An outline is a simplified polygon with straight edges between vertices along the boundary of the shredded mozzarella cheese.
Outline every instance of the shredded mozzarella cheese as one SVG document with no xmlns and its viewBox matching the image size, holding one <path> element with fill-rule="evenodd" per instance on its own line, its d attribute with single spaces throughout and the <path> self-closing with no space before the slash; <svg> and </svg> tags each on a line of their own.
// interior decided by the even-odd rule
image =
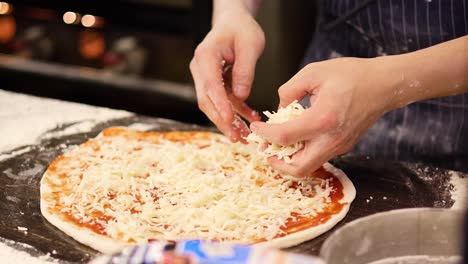
<svg viewBox="0 0 468 264">
<path fill-rule="evenodd" d="M 304 142 L 300 141 L 293 144 L 287 145 L 282 145 L 266 141 L 266 140 L 254 133 L 250 133 L 246 138 L 247 142 L 255 144 L 258 146 L 257 149 L 259 153 L 266 157 L 276 156 L 279 160 L 283 159 L 287 164 L 292 162 L 291 156 L 293 155 L 304 147 Z M 296 99 L 294 102 L 283 108 L 279 108 L 277 113 L 273 112 L 265 111 L 264 114 L 269 118 L 265 123 L 274 124 L 280 124 L 299 117 L 305 110 L 298 102 Z"/>
<path fill-rule="evenodd" d="M 313 216 L 327 208 L 332 188 L 327 180 L 313 178 L 299 180 L 289 176 L 282 176 L 268 165 L 253 145 L 233 144 L 220 136 L 208 141 L 193 143 L 174 142 L 162 139 L 157 143 L 135 140 L 118 136 L 109 138 L 101 137 L 91 140 L 99 143 L 99 148 L 93 148 L 93 144 L 83 145 L 63 155 L 68 160 L 57 165 L 60 172 L 66 173 L 66 179 L 56 179 L 65 184 L 58 203 L 61 208 L 61 212 L 72 216 L 84 223 L 101 225 L 108 236 L 124 242 L 137 243 L 146 242 L 150 239 L 211 239 L 249 243 L 263 239 L 270 240 L 285 232 L 281 229 L 290 219 L 294 219 L 294 214 L 305 216 Z"/>
</svg>

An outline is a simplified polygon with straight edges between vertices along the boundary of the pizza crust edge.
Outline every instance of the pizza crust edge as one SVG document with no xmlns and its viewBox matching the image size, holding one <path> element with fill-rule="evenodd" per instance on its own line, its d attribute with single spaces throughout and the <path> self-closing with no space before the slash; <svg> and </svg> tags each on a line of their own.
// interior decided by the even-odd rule
<svg viewBox="0 0 468 264">
<path fill-rule="evenodd" d="M 346 203 L 340 212 L 331 216 L 329 220 L 323 224 L 318 225 L 307 229 L 278 238 L 252 245 L 255 247 L 261 247 L 284 248 L 295 246 L 315 238 L 331 229 L 346 216 L 349 210 L 351 202 L 353 201 L 356 195 L 356 190 L 350 179 L 346 175 L 343 171 L 335 167 L 328 162 L 323 165 L 324 169 L 331 173 L 336 177 L 337 177 L 343 186 L 343 197 L 340 201 L 340 203 Z"/>
<path fill-rule="evenodd" d="M 124 247 L 131 244 L 126 244 L 105 236 L 97 234 L 91 231 L 87 228 L 78 226 L 72 222 L 68 222 L 59 215 L 54 214 L 49 211 L 49 202 L 45 199 L 42 198 L 43 194 L 47 194 L 47 191 L 50 190 L 48 185 L 43 183 L 44 178 L 48 177 L 48 173 L 46 172 L 41 180 L 40 185 L 40 191 L 41 195 L 40 202 L 40 209 L 42 214 L 45 219 L 53 225 L 53 226 L 80 243 L 103 253 L 109 254 L 120 250 Z"/>
</svg>

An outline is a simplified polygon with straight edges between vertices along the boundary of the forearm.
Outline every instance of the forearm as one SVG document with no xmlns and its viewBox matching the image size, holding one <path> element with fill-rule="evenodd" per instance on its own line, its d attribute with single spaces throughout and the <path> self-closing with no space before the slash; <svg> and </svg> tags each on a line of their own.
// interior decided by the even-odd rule
<svg viewBox="0 0 468 264">
<path fill-rule="evenodd" d="M 222 14 L 226 11 L 232 11 L 236 12 L 238 11 L 247 12 L 251 14 L 253 16 L 255 16 L 262 2 L 262 0 L 213 0 L 213 25 L 221 14 Z"/>
<path fill-rule="evenodd" d="M 380 75 L 384 78 L 382 84 L 387 91 L 390 99 L 389 110 L 395 109 L 413 102 L 433 98 L 460 94 L 468 92 L 468 35 L 451 41 L 445 42 L 435 46 L 411 53 L 400 55 L 376 58 L 376 67 L 380 69 Z"/>
</svg>

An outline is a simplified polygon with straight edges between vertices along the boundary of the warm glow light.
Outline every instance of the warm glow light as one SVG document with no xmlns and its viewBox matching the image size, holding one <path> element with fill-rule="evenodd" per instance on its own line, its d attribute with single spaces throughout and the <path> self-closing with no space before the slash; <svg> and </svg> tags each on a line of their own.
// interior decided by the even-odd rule
<svg viewBox="0 0 468 264">
<path fill-rule="evenodd" d="M 6 43 L 12 40 L 16 33 L 16 22 L 14 18 L 10 16 L 3 16 L 5 17 L 0 17 L 0 43 Z"/>
<path fill-rule="evenodd" d="M 88 14 L 83 16 L 81 21 L 82 25 L 86 27 L 90 27 L 94 26 L 96 22 L 96 18 L 92 15 L 91 15 Z"/>
<path fill-rule="evenodd" d="M 9 14 L 12 9 L 12 6 L 8 3 L 4 2 L 0 2 L 0 14 Z"/>
<path fill-rule="evenodd" d="M 91 29 L 86 29 L 80 33 L 79 38 L 79 52 L 84 58 L 89 59 L 95 59 L 101 56 L 105 51 L 106 46 L 104 36 L 102 33 L 95 31 Z"/>
<path fill-rule="evenodd" d="M 63 21 L 67 24 L 76 24 L 78 22 L 79 18 L 79 14 L 78 14 L 74 12 L 69 12 L 71 11 L 64 13 L 63 17 Z"/>
</svg>

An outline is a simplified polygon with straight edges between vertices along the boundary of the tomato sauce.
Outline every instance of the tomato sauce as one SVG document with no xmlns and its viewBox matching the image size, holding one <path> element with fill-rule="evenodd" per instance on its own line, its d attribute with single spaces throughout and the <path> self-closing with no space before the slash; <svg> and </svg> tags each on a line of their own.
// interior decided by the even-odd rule
<svg viewBox="0 0 468 264">
<path fill-rule="evenodd" d="M 327 171 L 323 167 L 314 173 L 313 177 L 324 179 L 329 179 L 329 184 L 334 188 L 330 194 L 331 201 L 327 207 L 321 212 L 314 216 L 300 216 L 296 213 L 292 213 L 292 217 L 286 221 L 286 225 L 280 229 L 285 232 L 274 237 L 276 238 L 281 237 L 319 225 L 325 223 L 334 215 L 340 212 L 345 204 L 339 202 L 344 196 L 343 187 L 340 181 L 331 173 Z"/>
<path fill-rule="evenodd" d="M 103 235 L 108 235 L 105 230 L 105 227 L 101 224 L 93 221 L 92 223 L 83 223 L 81 219 L 79 219 L 68 213 L 64 212 L 60 212 L 60 210 L 56 209 L 49 208 L 49 210 L 53 212 L 57 215 L 61 215 L 66 221 L 67 222 L 71 222 L 79 226 L 90 229 L 91 230 L 96 233 Z M 98 211 L 96 211 L 87 216 L 93 217 L 91 218 L 101 221 L 107 222 L 114 219 L 113 217 L 106 215 L 102 212 Z M 56 208 L 62 208 L 58 202 L 58 198 L 57 200 L 56 198 L 57 204 Z"/>
</svg>

